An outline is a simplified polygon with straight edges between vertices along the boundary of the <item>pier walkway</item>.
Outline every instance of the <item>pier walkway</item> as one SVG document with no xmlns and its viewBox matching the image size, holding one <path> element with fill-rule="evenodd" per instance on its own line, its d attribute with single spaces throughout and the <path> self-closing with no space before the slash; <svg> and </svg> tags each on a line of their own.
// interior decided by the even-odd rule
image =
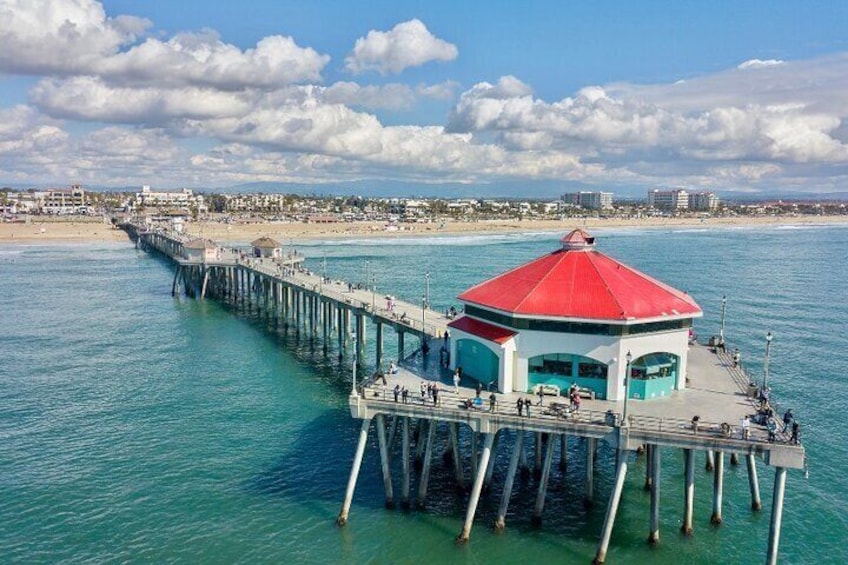
<svg viewBox="0 0 848 565">
<path fill-rule="evenodd" d="M 785 433 L 769 434 L 764 426 L 751 422 L 750 431 L 744 438 L 740 424 L 744 416 L 758 417 L 758 401 L 751 397 L 748 374 L 734 365 L 727 351 L 695 343 L 689 347 L 685 390 L 673 391 L 667 398 L 623 401 L 583 399 L 578 411 L 571 411 L 567 400 L 556 396 L 539 397 L 515 392 L 502 393 L 470 387 L 468 379 L 455 391 L 449 370 L 428 364 L 428 342 L 439 348 L 450 318 L 421 304 L 411 303 L 308 271 L 297 254 L 254 258 L 253 249 L 230 248 L 167 230 L 153 230 L 135 222 L 121 225 L 140 248 L 158 251 L 177 265 L 171 290 L 202 299 L 208 297 L 272 318 L 322 341 L 325 350 L 335 342 L 341 357 L 352 339 L 354 356 L 349 403 L 352 416 L 362 423 L 338 524 L 346 524 L 371 427 L 376 430 L 387 507 L 394 507 L 393 467 L 400 466 L 401 505 L 410 507 L 413 475 L 417 478 L 417 506 L 426 507 L 430 467 L 439 433 L 447 436 L 444 460 L 452 462 L 457 488 L 469 494 L 466 517 L 457 541 L 468 542 L 480 496 L 489 490 L 498 449 L 509 449 L 510 457 L 495 528 L 503 530 L 516 472 L 528 473 L 532 466 L 538 487 L 532 521 L 541 524 L 552 463 L 557 453 L 563 469 L 577 452 L 584 462 L 584 503 L 591 508 L 596 498 L 594 477 L 600 441 L 615 450 L 615 481 L 608 498 L 595 563 L 604 563 L 631 455 L 644 452 L 647 457 L 645 484 L 651 495 L 647 540 L 659 543 L 661 450 L 680 449 L 684 460 L 682 534 L 693 534 L 695 453 L 702 452 L 713 479 L 711 523 L 721 525 L 725 453 L 735 465 L 744 456 L 753 512 L 761 509 L 757 459 L 775 469 L 770 528 L 765 562 L 773 565 L 777 560 L 787 470 L 805 467 L 805 448 Z M 395 330 L 400 367 L 393 375 L 384 371 L 383 333 L 387 329 Z M 374 338 L 374 359 L 365 359 L 366 324 L 370 320 Z M 395 388 L 408 390 L 405 403 L 401 394 L 395 399 Z M 413 335 L 413 349 L 405 347 L 405 335 Z M 433 401 L 432 386 L 438 382 L 438 402 Z M 519 398 L 527 401 L 520 415 L 517 406 Z M 417 363 L 406 362 L 414 352 Z"/>
</svg>

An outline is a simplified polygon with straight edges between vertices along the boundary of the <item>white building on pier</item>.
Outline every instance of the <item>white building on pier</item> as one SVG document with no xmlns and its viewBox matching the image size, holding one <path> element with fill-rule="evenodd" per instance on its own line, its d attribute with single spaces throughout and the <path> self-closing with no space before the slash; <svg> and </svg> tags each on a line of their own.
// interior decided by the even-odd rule
<svg viewBox="0 0 848 565">
<path fill-rule="evenodd" d="M 554 386 L 564 390 L 574 383 L 604 399 L 619 400 L 624 397 L 629 354 L 629 397 L 643 399 L 663 397 L 684 388 L 690 331 L 693 319 L 703 314 L 691 297 L 595 250 L 595 239 L 583 230 L 574 230 L 562 239 L 562 248 L 466 290 L 458 298 L 465 304 L 465 316 L 450 323 L 452 367 L 461 366 L 465 374 L 487 385 L 496 383 L 499 392 L 532 391 L 538 385 Z"/>
</svg>

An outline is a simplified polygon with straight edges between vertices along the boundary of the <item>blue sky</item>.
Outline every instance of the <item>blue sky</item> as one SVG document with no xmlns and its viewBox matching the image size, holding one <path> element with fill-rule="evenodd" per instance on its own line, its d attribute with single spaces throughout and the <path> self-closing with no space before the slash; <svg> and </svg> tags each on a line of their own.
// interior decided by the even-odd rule
<svg viewBox="0 0 848 565">
<path fill-rule="evenodd" d="M 836 2 L 339 2 L 200 2 L 186 1 L 0 0 L 0 18 L 12 23 L 0 30 L 0 81 L 0 184 L 27 185 L 83 183 L 96 186 L 223 187 L 258 181 L 297 185 L 394 184 L 465 189 L 483 195 L 518 186 L 543 195 L 584 188 L 642 195 L 647 188 L 676 186 L 727 193 L 752 194 L 779 191 L 822 193 L 844 190 L 848 163 L 848 4 Z"/>
</svg>

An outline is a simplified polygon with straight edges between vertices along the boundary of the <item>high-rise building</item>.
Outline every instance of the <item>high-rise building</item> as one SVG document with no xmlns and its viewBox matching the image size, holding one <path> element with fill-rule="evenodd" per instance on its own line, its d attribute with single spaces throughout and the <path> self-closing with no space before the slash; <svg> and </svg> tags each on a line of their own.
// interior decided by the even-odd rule
<svg viewBox="0 0 848 565">
<path fill-rule="evenodd" d="M 566 193 L 562 195 L 562 201 L 568 204 L 588 209 L 599 210 L 612 208 L 613 193 L 609 192 L 596 192 L 582 191 L 574 193 Z"/>
<path fill-rule="evenodd" d="M 683 189 L 678 189 L 663 191 L 658 189 L 648 190 L 647 197 L 647 203 L 649 207 L 666 210 L 677 211 L 687 210 L 689 206 L 688 192 Z"/>
<path fill-rule="evenodd" d="M 712 211 L 717 209 L 719 205 L 719 198 L 712 192 L 700 192 L 689 194 L 688 201 L 689 209 L 699 211 Z"/>
</svg>

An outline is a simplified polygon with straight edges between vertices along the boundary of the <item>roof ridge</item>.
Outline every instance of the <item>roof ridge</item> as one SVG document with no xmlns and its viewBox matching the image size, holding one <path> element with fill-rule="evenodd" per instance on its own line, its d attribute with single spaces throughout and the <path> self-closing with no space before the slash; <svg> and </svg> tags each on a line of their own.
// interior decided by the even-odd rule
<svg viewBox="0 0 848 565">
<path fill-rule="evenodd" d="M 591 258 L 589 262 L 598 277 L 603 283 L 607 293 L 611 298 L 620 312 L 622 317 L 626 319 L 627 317 L 626 313 L 621 303 L 616 295 L 611 289 L 607 280 L 601 273 L 598 267 Z M 621 266 L 621 263 L 602 253 L 597 252 L 597 256 L 609 259 L 615 262 L 617 266 Z"/>
<path fill-rule="evenodd" d="M 549 254 L 551 255 L 560 254 L 561 256 L 556 259 L 554 265 L 548 269 L 544 276 L 540 279 L 535 284 L 516 305 L 516 309 L 521 307 L 528 298 L 541 286 L 560 264 L 567 253 L 567 251 L 558 250 Z M 543 255 L 540 259 L 544 259 Z"/>
</svg>

